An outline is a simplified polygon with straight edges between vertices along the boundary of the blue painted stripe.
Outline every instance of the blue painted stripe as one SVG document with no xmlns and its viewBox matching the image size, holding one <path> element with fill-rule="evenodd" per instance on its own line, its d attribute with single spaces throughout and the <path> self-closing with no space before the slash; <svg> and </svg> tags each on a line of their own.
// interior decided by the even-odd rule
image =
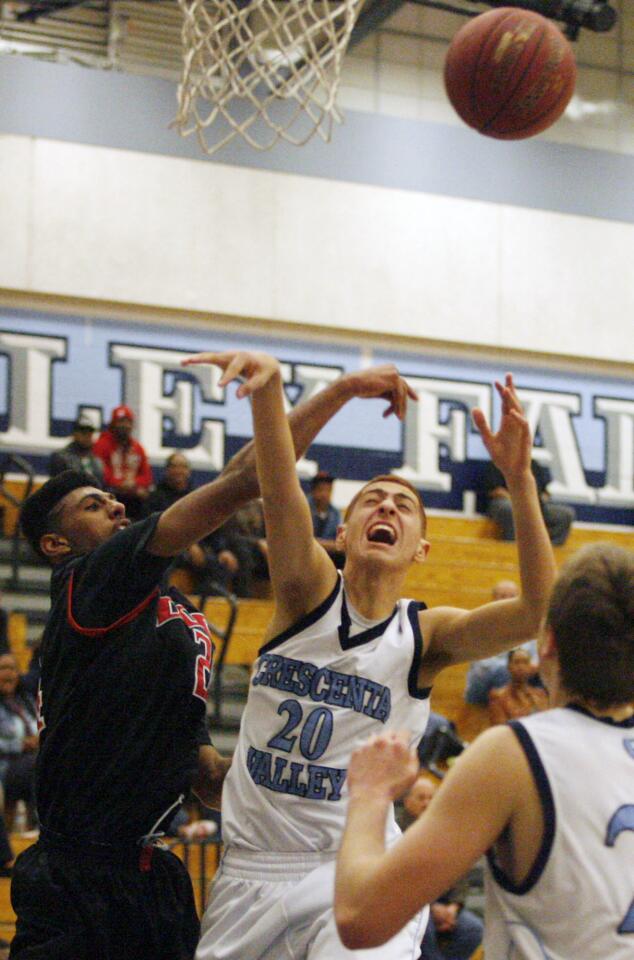
<svg viewBox="0 0 634 960">
<path fill-rule="evenodd" d="M 429 193 L 634 223 L 634 156 L 537 140 L 511 143 L 490 140 L 462 127 L 414 121 L 376 114 L 348 111 L 344 125 L 335 129 L 333 142 L 328 145 L 317 139 L 301 148 L 280 144 L 270 152 L 259 153 L 239 142 L 226 146 L 212 161 L 271 171 Z M 176 91 L 173 83 L 159 79 L 41 62 L 26 57 L 0 55 L 0 132 L 30 136 L 206 161 L 194 136 L 183 140 L 169 125 L 176 112 Z"/>
</svg>

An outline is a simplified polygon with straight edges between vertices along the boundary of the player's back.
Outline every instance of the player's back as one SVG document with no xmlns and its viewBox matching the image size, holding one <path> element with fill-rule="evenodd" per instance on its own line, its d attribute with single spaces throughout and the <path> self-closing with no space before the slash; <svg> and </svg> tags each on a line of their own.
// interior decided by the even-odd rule
<svg viewBox="0 0 634 960">
<path fill-rule="evenodd" d="M 485 952 L 487 960 L 631 960 L 634 956 L 634 718 L 621 724 L 596 718 L 576 708 L 567 706 L 512 723 L 529 761 L 541 799 L 545 825 L 545 838 L 533 869 L 523 884 L 512 885 L 490 855 L 487 885 Z"/>
</svg>

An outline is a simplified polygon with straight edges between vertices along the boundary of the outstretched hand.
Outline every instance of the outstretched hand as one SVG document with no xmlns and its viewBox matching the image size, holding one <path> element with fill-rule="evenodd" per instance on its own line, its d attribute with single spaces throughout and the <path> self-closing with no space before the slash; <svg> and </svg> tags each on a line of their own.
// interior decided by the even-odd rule
<svg viewBox="0 0 634 960">
<path fill-rule="evenodd" d="M 408 398 L 417 402 L 418 398 L 416 393 L 399 374 L 397 368 L 391 364 L 385 364 L 350 374 L 353 396 L 361 398 L 382 398 L 389 401 L 389 405 L 383 413 L 383 417 L 387 417 L 394 413 L 398 419 L 403 420 L 406 414 Z"/>
<path fill-rule="evenodd" d="M 532 447 L 532 439 L 528 423 L 517 395 L 512 375 L 508 373 L 505 377 L 505 384 L 495 381 L 495 386 L 501 398 L 502 404 L 502 415 L 498 432 L 493 434 L 481 409 L 475 408 L 472 412 L 473 421 L 494 464 L 501 471 L 508 482 L 530 471 Z"/>
<path fill-rule="evenodd" d="M 216 353 L 201 353 L 187 358 L 180 362 L 182 366 L 199 365 L 214 365 L 219 367 L 223 370 L 223 374 L 219 381 L 219 387 L 225 387 L 234 379 L 242 379 L 235 395 L 240 399 L 249 396 L 266 385 L 280 370 L 279 362 L 267 353 L 252 351 L 227 351 Z"/>
<path fill-rule="evenodd" d="M 378 793 L 387 796 L 392 802 L 408 790 L 415 781 L 419 771 L 419 763 L 415 750 L 409 748 L 407 733 L 400 731 L 373 736 L 364 744 L 353 752 L 348 769 L 347 780 L 350 795 L 365 796 L 371 793 Z"/>
</svg>

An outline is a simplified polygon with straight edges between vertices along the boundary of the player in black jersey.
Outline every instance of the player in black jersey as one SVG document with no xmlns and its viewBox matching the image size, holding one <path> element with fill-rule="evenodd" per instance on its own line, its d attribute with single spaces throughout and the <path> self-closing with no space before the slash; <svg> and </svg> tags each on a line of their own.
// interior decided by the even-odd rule
<svg viewBox="0 0 634 960">
<path fill-rule="evenodd" d="M 155 844 L 155 834 L 171 818 L 191 786 L 206 803 L 217 805 L 229 761 L 214 751 L 205 726 L 205 699 L 211 672 L 212 646 L 206 620 L 181 597 L 160 587 L 171 558 L 218 527 L 239 506 L 257 494 L 255 460 L 251 444 L 238 453 L 216 480 L 185 496 L 164 512 L 131 525 L 122 504 L 101 489 L 91 476 L 69 470 L 47 482 L 22 508 L 22 529 L 34 548 L 52 562 L 51 611 L 41 646 L 41 733 L 37 772 L 37 793 L 41 830 L 40 841 L 17 858 L 11 896 L 18 920 L 10 957 L 25 960 L 179 960 L 193 957 L 199 932 L 190 879 L 178 858 Z M 303 452 L 326 421 L 350 398 L 388 396 L 394 409 L 403 411 L 409 390 L 392 366 L 345 375 L 292 413 L 290 419 L 297 450 Z"/>
</svg>

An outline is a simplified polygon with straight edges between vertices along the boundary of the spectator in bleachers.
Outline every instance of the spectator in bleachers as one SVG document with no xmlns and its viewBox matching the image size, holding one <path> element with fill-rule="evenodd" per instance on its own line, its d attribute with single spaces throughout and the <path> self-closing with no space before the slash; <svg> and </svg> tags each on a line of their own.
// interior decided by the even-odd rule
<svg viewBox="0 0 634 960">
<path fill-rule="evenodd" d="M 464 907 L 469 890 L 468 878 L 464 877 L 438 899 L 430 905 L 430 916 L 421 946 L 420 960 L 468 960 L 482 943 L 484 927 L 483 922 L 475 913 Z"/>
<path fill-rule="evenodd" d="M 100 482 L 103 478 L 104 468 L 102 460 L 93 451 L 93 443 L 95 427 L 89 419 L 84 416 L 80 416 L 73 422 L 72 439 L 65 447 L 51 455 L 49 470 L 51 478 L 68 469 L 86 472 L 96 477 Z"/>
<path fill-rule="evenodd" d="M 8 623 L 9 619 L 7 611 L 2 605 L 2 595 L 0 592 L 0 655 L 6 653 L 10 652 Z"/>
<path fill-rule="evenodd" d="M 103 483 L 126 508 L 126 515 L 133 520 L 140 519 L 152 484 L 152 471 L 145 450 L 138 440 L 132 437 L 134 415 L 129 406 L 119 405 L 112 412 L 109 426 L 103 431 L 93 447 L 94 454 L 102 460 L 104 466 Z"/>
<path fill-rule="evenodd" d="M 531 470 L 536 481 L 543 517 L 553 545 L 561 545 L 565 543 L 575 516 L 574 510 L 570 506 L 552 502 L 548 490 L 548 473 L 538 462 L 533 459 L 531 463 Z M 486 512 L 500 528 L 502 541 L 514 541 L 515 535 L 510 497 L 503 474 L 492 463 L 488 462 L 483 482 L 486 499 Z"/>
<path fill-rule="evenodd" d="M 40 665 L 40 659 L 41 637 L 37 643 L 33 646 L 27 672 L 22 674 L 20 678 L 20 686 L 21 690 L 29 694 L 35 701 L 37 697 L 41 672 Z"/>
<path fill-rule="evenodd" d="M 4 788 L 5 799 L 8 804 L 13 804 L 19 800 L 25 801 L 31 813 L 35 810 L 34 780 L 38 738 L 36 710 L 34 697 L 22 688 L 16 661 L 12 653 L 0 654 L 0 780 Z"/>
<path fill-rule="evenodd" d="M 395 812 L 398 825 L 404 832 L 426 810 L 437 789 L 436 784 L 427 774 L 421 773 L 405 796 L 395 804 Z"/>
<path fill-rule="evenodd" d="M 232 519 L 235 523 L 243 539 L 247 542 L 250 551 L 251 581 L 269 581 L 268 556 L 268 550 L 262 502 L 261 498 L 252 501 L 243 508 L 237 511 Z"/>
<path fill-rule="evenodd" d="M 466 680 L 465 697 L 466 702 L 474 705 L 487 706 L 490 691 L 495 688 L 504 686 L 509 682 L 508 659 L 507 653 L 502 653 L 470 664 Z M 502 580 L 495 584 L 492 591 L 492 599 L 496 601 L 507 599 L 513 599 L 519 596 L 519 586 L 512 580 Z M 532 683 L 540 685 L 537 669 L 536 656 L 536 640 L 523 643 L 522 648 L 528 651 L 532 660 Z"/>
<path fill-rule="evenodd" d="M 518 648 L 508 652 L 508 668 L 510 676 L 510 682 L 502 688 L 492 690 L 489 694 L 489 718 L 491 724 L 501 724 L 513 719 L 527 716 L 546 709 L 548 705 L 546 692 L 542 688 L 533 686 L 529 683 L 532 672 L 532 664 L 528 651 Z"/>
<path fill-rule="evenodd" d="M 148 495 L 143 512 L 147 515 L 157 511 L 161 512 L 165 510 L 191 490 L 191 468 L 188 458 L 182 452 L 174 452 L 166 460 L 163 475 L 155 487 Z"/>
<path fill-rule="evenodd" d="M 336 547 L 337 530 L 341 522 L 341 512 L 331 503 L 334 481 L 334 477 L 324 470 L 319 470 L 310 482 L 310 491 L 307 496 L 310 508 L 313 525 L 313 532 L 315 537 L 331 556 L 337 567 L 342 568 L 346 556 Z"/>
<path fill-rule="evenodd" d="M 231 535 L 231 520 L 201 542 L 193 545 L 176 558 L 173 565 L 174 569 L 186 570 L 191 580 L 190 588 L 194 593 L 206 589 L 212 592 L 216 584 L 241 596 L 248 596 L 245 569 L 248 565 L 241 555 L 239 535 Z M 149 516 L 153 512 L 166 510 L 191 490 L 191 466 L 185 454 L 178 451 L 171 454 L 166 461 L 163 477 L 149 494 L 144 506 L 144 514 Z"/>
<path fill-rule="evenodd" d="M 421 952 L 419 960 L 467 960 L 481 943 L 483 934 L 483 924 L 479 917 L 464 907 L 469 888 L 467 878 L 464 878 L 431 905 L 429 921 L 421 945 Z M 437 789 L 437 783 L 425 775 L 420 775 L 402 800 L 403 810 L 397 821 L 402 829 L 406 829 L 422 815 L 428 807 Z"/>
</svg>

